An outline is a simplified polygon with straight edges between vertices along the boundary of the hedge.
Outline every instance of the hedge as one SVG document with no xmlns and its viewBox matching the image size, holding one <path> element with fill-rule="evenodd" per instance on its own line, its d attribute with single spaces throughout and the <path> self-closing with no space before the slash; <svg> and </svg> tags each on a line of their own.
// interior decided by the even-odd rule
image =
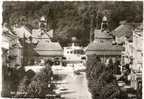
<svg viewBox="0 0 144 99">
<path fill-rule="evenodd" d="M 89 91 L 91 92 L 92 96 L 93 99 L 114 99 L 112 98 L 120 99 L 121 93 L 121 91 L 119 87 L 115 78 L 114 77 L 112 72 L 110 68 L 111 66 L 106 67 L 105 64 L 100 61 L 100 58 L 95 55 L 90 55 L 92 56 L 88 56 L 87 67 L 86 71 L 88 82 Z"/>
</svg>

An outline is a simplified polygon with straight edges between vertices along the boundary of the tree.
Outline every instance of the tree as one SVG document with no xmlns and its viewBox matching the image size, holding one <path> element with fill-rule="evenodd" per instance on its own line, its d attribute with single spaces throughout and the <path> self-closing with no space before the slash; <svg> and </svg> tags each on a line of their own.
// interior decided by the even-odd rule
<svg viewBox="0 0 144 99">
<path fill-rule="evenodd" d="M 139 1 L 135 2 L 107 2 L 101 2 L 95 1 L 87 2 L 89 1 L 81 2 L 59 2 L 53 1 L 55 2 L 4 2 L 3 5 L 3 22 L 7 22 L 10 26 L 15 23 L 22 24 L 24 19 L 25 23 L 25 24 L 29 24 L 33 26 L 34 28 L 34 24 L 33 21 L 34 21 L 43 15 L 47 16 L 48 22 L 48 28 L 53 29 L 54 29 L 54 40 L 60 41 L 63 46 L 67 45 L 67 41 L 69 44 L 71 36 L 71 35 L 75 36 L 78 38 L 81 45 L 85 46 L 89 43 L 90 25 L 91 15 L 95 16 L 94 17 L 92 26 L 99 29 L 100 27 L 103 15 L 105 15 L 108 17 L 109 29 L 112 30 L 116 28 L 121 20 L 125 20 L 135 22 L 142 22 L 143 11 L 143 7 L 142 2 Z M 23 19 L 20 18 L 22 18 L 23 15 Z"/>
</svg>

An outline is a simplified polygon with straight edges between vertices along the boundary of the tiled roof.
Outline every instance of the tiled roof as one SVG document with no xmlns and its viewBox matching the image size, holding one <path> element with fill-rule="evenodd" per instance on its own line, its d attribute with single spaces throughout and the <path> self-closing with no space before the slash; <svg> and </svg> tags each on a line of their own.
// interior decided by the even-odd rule
<svg viewBox="0 0 144 99">
<path fill-rule="evenodd" d="M 94 31 L 95 35 L 95 39 L 94 42 L 90 43 L 87 48 L 86 50 L 86 54 L 88 55 L 92 54 L 103 55 L 120 55 L 122 50 L 124 50 L 123 47 L 117 45 L 113 45 L 112 42 L 112 36 L 107 33 L 106 31 L 96 30 Z"/>
<path fill-rule="evenodd" d="M 111 45 L 113 44 L 109 41 L 105 41 L 103 42 L 93 42 L 89 44 L 87 50 L 103 50 L 107 51 L 108 50 L 113 51 L 115 50 L 120 51 L 124 49 L 120 46 L 116 45 Z"/>
<path fill-rule="evenodd" d="M 22 27 L 15 27 L 14 30 L 17 36 L 21 38 L 25 37 L 24 36 L 24 34 L 26 38 L 27 38 L 31 36 L 31 31 L 30 33 L 29 29 L 24 26 L 20 26 Z"/>
<path fill-rule="evenodd" d="M 37 53 L 41 56 L 62 56 L 63 55 L 62 51 L 37 51 Z"/>
<path fill-rule="evenodd" d="M 41 40 L 38 44 L 36 48 L 35 49 L 39 55 L 52 55 L 53 56 L 58 55 L 62 55 L 63 53 L 62 54 L 63 50 L 59 43 L 57 42 L 48 42 L 45 40 Z"/>
<path fill-rule="evenodd" d="M 107 56 L 105 55 L 110 56 L 115 56 L 123 54 L 120 52 L 122 51 L 87 51 L 86 54 L 87 56 L 92 55 L 101 55 L 99 56 L 103 55 L 101 56 Z"/>
<path fill-rule="evenodd" d="M 97 30 L 97 28 L 94 32 L 94 38 L 97 39 L 95 38 L 108 39 L 112 39 L 112 37 L 107 33 L 106 32 L 106 31 Z"/>
<path fill-rule="evenodd" d="M 46 42 L 45 40 L 41 40 L 38 44 L 36 48 L 38 50 L 62 50 L 62 48 L 58 42 Z"/>
<path fill-rule="evenodd" d="M 38 38 L 42 38 L 41 31 L 40 29 L 33 29 L 32 32 L 32 37 Z M 46 36 L 46 38 L 50 38 L 51 37 L 52 39 L 53 35 L 53 30 L 49 30 L 49 31 L 44 33 Z"/>
<path fill-rule="evenodd" d="M 105 42 L 100 43 L 102 42 L 93 42 L 89 44 L 87 49 L 86 52 L 87 55 L 90 54 L 105 55 L 120 55 L 122 50 L 124 50 L 124 48 L 120 46 L 116 45 L 111 45 L 113 44 L 109 41 L 105 41 Z"/>
<path fill-rule="evenodd" d="M 123 24 L 118 27 L 113 31 L 113 35 L 117 37 L 121 37 L 123 36 L 130 37 L 132 35 L 132 31 L 133 27 L 131 25 L 127 24 Z"/>
</svg>

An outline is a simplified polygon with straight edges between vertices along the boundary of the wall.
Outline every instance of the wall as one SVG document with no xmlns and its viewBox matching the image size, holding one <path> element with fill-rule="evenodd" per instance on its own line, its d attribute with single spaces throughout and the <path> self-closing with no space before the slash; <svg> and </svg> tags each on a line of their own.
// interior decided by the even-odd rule
<svg viewBox="0 0 144 99">
<path fill-rule="evenodd" d="M 144 32 L 141 31 L 134 31 L 133 34 L 133 59 L 134 57 L 133 62 L 133 67 L 132 68 L 139 72 L 142 70 L 142 61 L 143 55 L 142 51 L 143 47 L 142 44 L 143 46 L 143 38 L 141 34 Z M 138 35 L 139 34 L 141 35 Z"/>
</svg>

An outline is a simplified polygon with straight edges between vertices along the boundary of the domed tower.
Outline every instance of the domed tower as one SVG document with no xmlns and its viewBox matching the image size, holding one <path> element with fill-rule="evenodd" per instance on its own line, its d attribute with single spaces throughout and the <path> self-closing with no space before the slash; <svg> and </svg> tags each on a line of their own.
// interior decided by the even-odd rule
<svg viewBox="0 0 144 99">
<path fill-rule="evenodd" d="M 101 25 L 101 29 L 95 29 L 94 32 L 94 41 L 90 43 L 89 44 L 86 50 L 86 54 L 87 56 L 94 55 L 100 56 L 102 61 L 105 62 L 107 58 L 112 57 L 114 58 L 118 56 L 120 57 L 121 55 L 121 51 L 124 50 L 123 47 L 117 45 L 113 45 L 112 43 L 113 39 L 111 35 L 110 36 L 108 32 L 107 34 L 107 28 L 108 26 L 107 19 L 104 15 Z"/>
<path fill-rule="evenodd" d="M 47 26 L 47 21 L 45 17 L 46 16 L 42 16 L 40 19 L 39 27 L 41 30 L 43 32 L 41 33 L 46 32 Z"/>
<path fill-rule="evenodd" d="M 108 28 L 108 21 L 106 16 L 104 16 L 102 20 L 101 27 L 101 31 L 107 30 Z"/>
<path fill-rule="evenodd" d="M 45 28 L 47 24 L 47 20 L 46 20 L 45 16 L 42 16 L 40 19 L 39 27 L 41 28 Z"/>
</svg>

